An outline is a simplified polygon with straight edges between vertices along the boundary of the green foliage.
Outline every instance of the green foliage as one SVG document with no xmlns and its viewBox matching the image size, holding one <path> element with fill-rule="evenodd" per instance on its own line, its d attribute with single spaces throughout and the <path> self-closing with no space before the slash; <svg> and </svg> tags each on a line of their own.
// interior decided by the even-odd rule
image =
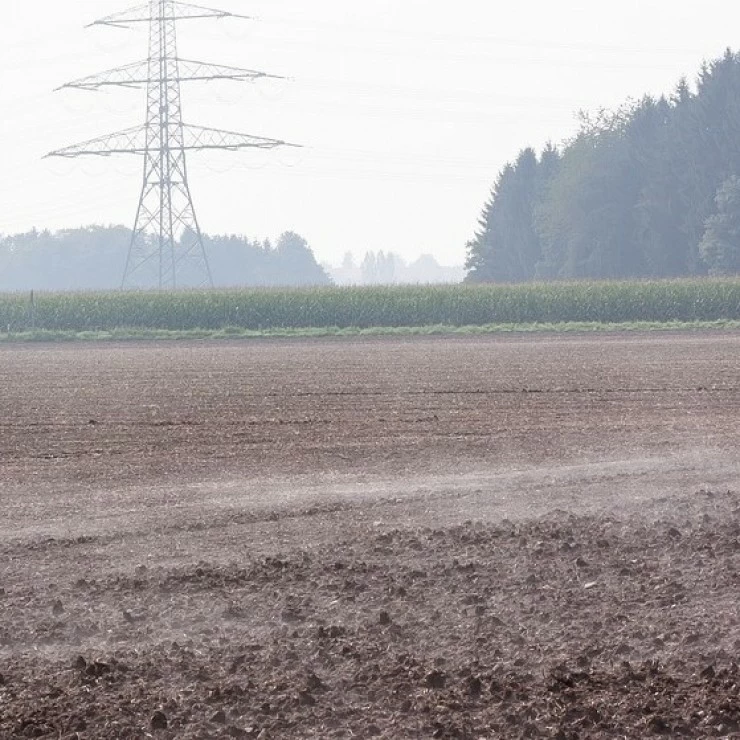
<svg viewBox="0 0 740 740">
<path fill-rule="evenodd" d="M 541 163 L 532 149 L 525 149 L 519 156 L 515 165 L 506 167 L 497 180 L 479 223 L 479 230 L 468 246 L 467 266 L 470 272 L 470 282 L 521 282 L 531 277 L 541 257 L 542 249 L 540 239 L 534 227 L 534 206 L 551 173 L 551 167 L 557 167 L 558 154 L 555 150 L 545 151 Z"/>
<path fill-rule="evenodd" d="M 35 294 L 32 305 L 28 294 L 0 294 L 0 331 L 15 334 L 26 332 L 114 332 L 143 330 L 173 332 L 193 331 L 233 333 L 295 329 L 366 329 L 410 327 L 476 327 L 529 324 L 659 322 L 694 322 L 740 320 L 740 279 L 700 279 L 656 282 L 562 282 L 509 285 L 406 286 L 392 287 L 232 290 L 164 292 L 47 293 Z"/>
<path fill-rule="evenodd" d="M 0 290 L 105 290 L 119 288 L 130 243 L 130 231 L 122 227 L 93 226 L 53 233 L 36 231 L 0 238 Z M 331 282 L 316 260 L 306 240 L 293 232 L 285 232 L 274 247 L 267 241 L 261 243 L 237 236 L 203 236 L 215 284 L 221 286 L 285 286 L 326 285 Z M 185 264 L 178 277 L 183 285 L 200 282 L 200 275 L 190 281 Z"/>
<path fill-rule="evenodd" d="M 316 339 L 320 338 L 466 336 L 513 334 L 572 334 L 618 332 L 663 332 L 736 331 L 740 329 L 740 320 L 716 320 L 687 322 L 677 321 L 663 322 L 647 321 L 608 323 L 598 322 L 573 322 L 513 324 L 492 324 L 476 326 L 459 326 L 438 325 L 414 327 L 374 327 L 364 328 L 352 327 L 294 328 L 253 330 L 230 327 L 220 330 L 202 330 L 120 329 L 109 331 L 86 331 L 82 332 L 37 330 L 13 334 L 0 334 L 0 343 L 7 344 L 25 343 L 183 341 L 251 339 Z"/>
<path fill-rule="evenodd" d="M 736 216 L 727 209 L 740 207 L 740 203 L 725 204 L 725 213 L 719 214 L 718 190 L 731 177 L 740 175 L 740 56 L 728 50 L 724 57 L 702 67 L 694 91 L 682 80 L 671 98 L 649 98 L 591 117 L 583 115 L 580 133 L 558 153 L 548 148 L 538 161 L 531 150 L 525 150 L 514 164 L 504 167 L 485 206 L 475 238 L 468 245 L 469 282 L 517 282 L 544 279 L 616 279 L 705 275 L 710 268 L 717 273 L 739 272 L 740 266 L 716 240 L 699 249 L 706 228 L 716 229 Z"/>
<path fill-rule="evenodd" d="M 731 274 L 740 272 L 740 177 L 734 176 L 726 181 L 719 190 L 716 198 L 717 212 L 707 220 L 705 233 L 701 245 L 701 254 L 708 265 L 712 274 L 719 275 Z"/>
</svg>

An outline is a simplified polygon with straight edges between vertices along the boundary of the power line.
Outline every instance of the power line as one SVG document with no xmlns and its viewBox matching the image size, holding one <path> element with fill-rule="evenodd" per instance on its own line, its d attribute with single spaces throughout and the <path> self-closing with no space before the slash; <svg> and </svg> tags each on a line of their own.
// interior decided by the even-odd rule
<svg viewBox="0 0 740 740">
<path fill-rule="evenodd" d="M 109 70 L 68 83 L 62 87 L 89 91 L 110 88 L 147 88 L 147 108 L 145 124 L 54 151 L 47 156 L 70 158 L 85 156 L 107 157 L 116 154 L 141 155 L 144 161 L 143 183 L 121 287 L 143 287 L 174 288 L 184 283 L 200 286 L 213 286 L 212 276 L 190 190 L 186 160 L 186 152 L 208 150 L 272 149 L 290 145 L 283 141 L 212 128 L 190 125 L 183 122 L 180 88 L 180 82 L 217 80 L 250 81 L 273 76 L 257 71 L 182 59 L 177 53 L 177 23 L 185 20 L 242 18 L 246 16 L 174 0 L 150 0 L 147 4 L 116 13 L 93 22 L 90 26 L 125 28 L 145 24 L 149 25 L 149 54 L 146 60 Z"/>
</svg>

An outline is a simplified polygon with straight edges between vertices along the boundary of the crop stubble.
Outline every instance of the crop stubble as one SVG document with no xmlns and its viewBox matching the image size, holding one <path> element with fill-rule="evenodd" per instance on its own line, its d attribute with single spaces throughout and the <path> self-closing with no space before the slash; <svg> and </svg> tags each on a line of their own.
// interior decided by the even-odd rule
<svg viewBox="0 0 740 740">
<path fill-rule="evenodd" d="M 0 466 L 5 520 L 0 525 L 0 736 L 17 737 L 251 737 L 571 737 L 677 735 L 715 737 L 740 732 L 737 692 L 739 523 L 737 497 L 727 491 L 740 478 L 736 450 L 740 425 L 737 362 L 740 337 L 730 334 L 515 339 L 434 339 L 0 347 Z"/>
</svg>

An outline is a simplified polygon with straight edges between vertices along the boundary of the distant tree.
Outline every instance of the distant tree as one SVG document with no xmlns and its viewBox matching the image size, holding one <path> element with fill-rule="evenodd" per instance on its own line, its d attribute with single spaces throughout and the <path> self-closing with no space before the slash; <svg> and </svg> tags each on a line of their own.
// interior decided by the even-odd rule
<svg viewBox="0 0 740 740">
<path fill-rule="evenodd" d="M 395 282 L 396 272 L 396 259 L 395 255 L 389 252 L 387 253 L 382 250 L 378 252 L 376 259 L 376 282 L 382 284 L 391 284 Z"/>
<path fill-rule="evenodd" d="M 24 234 L 8 235 L 0 241 L 0 291 L 24 290 L 47 290 L 106 289 L 119 287 L 123 273 L 130 237 L 130 231 L 122 227 L 91 226 L 86 228 L 65 230 L 54 233 L 34 229 Z"/>
<path fill-rule="evenodd" d="M 542 243 L 536 227 L 535 213 L 547 184 L 557 166 L 559 155 L 552 147 L 548 147 L 540 163 L 533 149 L 523 149 L 514 165 L 507 165 L 500 174 L 479 220 L 479 228 L 474 238 L 467 246 L 468 254 L 467 264 L 469 282 L 518 282 L 534 279 L 538 265 L 542 260 Z"/>
<path fill-rule="evenodd" d="M 360 266 L 360 282 L 367 285 L 380 284 L 392 284 L 397 282 L 399 269 L 403 267 L 403 261 L 396 255 L 391 252 L 386 252 L 382 250 L 377 252 L 367 251 Z"/>
<path fill-rule="evenodd" d="M 470 271 L 469 278 L 470 282 L 512 282 L 530 277 L 522 274 L 520 267 L 524 257 L 521 252 L 523 243 L 529 246 L 527 236 L 531 234 L 531 221 L 528 217 L 528 197 L 531 193 L 531 160 L 528 149 L 517 160 L 523 164 L 524 172 L 520 172 L 517 165 L 507 165 L 500 174 L 494 186 L 490 199 L 484 208 L 475 237 L 468 245 L 468 257 L 467 264 Z"/>
<path fill-rule="evenodd" d="M 345 257 L 339 266 L 327 266 L 327 270 L 334 281 L 340 285 L 363 284 L 369 285 L 380 284 L 449 284 L 462 282 L 465 273 L 462 266 L 448 267 L 440 265 L 432 254 L 423 254 L 409 264 L 398 254 L 381 250 L 377 252 L 367 252 L 359 268 L 352 259 Z"/>
<path fill-rule="evenodd" d="M 630 105 L 611 114 L 602 113 L 594 120 L 584 118 L 580 133 L 564 152 L 559 170 L 539 211 L 539 229 L 544 243 L 543 252 L 552 260 L 554 254 L 557 262 L 550 267 L 558 276 L 568 278 L 599 277 L 619 278 L 640 275 L 644 269 L 642 255 L 635 241 L 635 207 L 641 187 L 641 174 L 633 149 L 629 125 L 634 108 Z"/>
<path fill-rule="evenodd" d="M 461 266 L 457 267 L 447 267 L 440 265 L 436 258 L 429 254 L 423 254 L 408 265 L 404 265 L 400 273 L 400 280 L 405 283 L 422 284 L 449 284 L 460 283 L 464 277 L 464 270 Z"/>
<path fill-rule="evenodd" d="M 685 79 L 680 81 L 672 96 L 631 102 L 612 112 L 606 111 L 582 116 L 580 132 L 559 151 L 551 147 L 543 152 L 538 163 L 531 150 L 523 150 L 516 162 L 501 170 L 483 210 L 474 238 L 468 244 L 468 281 L 510 281 L 582 277 L 611 278 L 698 275 L 718 269 L 717 256 L 703 241 L 709 218 L 715 214 L 717 192 L 730 176 L 740 173 L 740 55 L 728 50 L 721 58 L 702 66 L 694 92 Z M 714 255 L 712 265 L 707 263 L 709 253 Z"/>
<path fill-rule="evenodd" d="M 547 215 L 543 208 L 543 204 L 547 201 L 552 187 L 562 168 L 562 160 L 560 152 L 552 144 L 548 144 L 541 155 L 540 168 L 532 216 L 532 224 L 540 242 L 539 256 L 535 265 L 534 278 L 539 279 L 550 279 L 558 277 L 564 258 L 564 244 L 552 233 L 549 238 L 543 238 Z"/>
<path fill-rule="evenodd" d="M 89 289 L 109 290 L 120 287 L 130 240 L 130 231 L 123 227 L 90 226 L 85 228 L 55 232 L 33 230 L 25 234 L 9 235 L 0 239 L 0 291 L 41 290 L 57 291 Z M 316 262 L 305 240 L 294 234 L 285 234 L 275 250 L 268 242 L 252 242 L 241 236 L 203 236 L 215 284 L 219 286 L 251 286 L 329 284 L 329 278 Z M 187 284 L 188 272 L 182 271 L 183 284 Z"/>
<path fill-rule="evenodd" d="M 492 227 L 498 193 L 502 190 L 504 178 L 510 168 L 509 164 L 498 177 L 493 187 L 489 198 L 486 202 L 478 222 L 478 228 L 473 239 L 466 244 L 467 257 L 465 266 L 468 272 L 467 281 L 472 282 L 488 282 L 494 280 L 494 266 L 496 262 L 495 233 Z"/>
<path fill-rule="evenodd" d="M 352 271 L 355 269 L 355 265 L 354 256 L 352 252 L 348 251 L 344 254 L 341 266 L 343 270 Z"/>
<path fill-rule="evenodd" d="M 373 284 L 377 282 L 377 259 L 375 253 L 368 251 L 364 257 L 360 267 L 361 277 L 361 282 L 364 284 Z"/>
<path fill-rule="evenodd" d="M 635 165 L 640 171 L 641 189 L 636 206 L 636 227 L 635 240 L 643 255 L 644 275 L 670 277 L 680 276 L 695 272 L 691 268 L 689 241 L 681 227 L 684 206 L 675 187 L 676 172 L 681 166 L 677 163 L 672 143 L 675 133 L 675 110 L 671 102 L 663 97 L 656 101 L 649 98 L 644 99 L 631 126 L 631 136 Z M 688 101 L 691 95 L 684 79 L 678 86 L 674 100 Z"/>
<path fill-rule="evenodd" d="M 723 184 L 717 192 L 716 199 L 717 212 L 707 219 L 705 232 L 700 247 L 701 255 L 708 265 L 712 274 L 719 275 L 736 274 L 740 272 L 740 176 L 731 176 Z"/>
<path fill-rule="evenodd" d="M 317 262 L 314 255 L 305 239 L 294 232 L 289 231 L 283 233 L 279 238 L 276 250 L 278 261 L 277 267 L 283 278 L 276 276 L 274 284 L 293 285 L 323 285 L 331 282 L 325 271 Z"/>
</svg>

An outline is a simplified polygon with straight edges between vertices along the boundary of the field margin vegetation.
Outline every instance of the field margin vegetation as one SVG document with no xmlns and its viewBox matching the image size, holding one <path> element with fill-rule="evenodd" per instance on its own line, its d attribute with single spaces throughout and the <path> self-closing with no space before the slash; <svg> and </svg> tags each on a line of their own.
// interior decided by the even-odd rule
<svg viewBox="0 0 740 740">
<path fill-rule="evenodd" d="M 318 339 L 325 338 L 471 336 L 529 334 L 580 334 L 595 333 L 735 331 L 740 330 L 740 321 L 715 321 L 711 322 L 646 322 L 612 323 L 579 322 L 531 324 L 498 324 L 475 326 L 374 327 L 361 329 L 357 327 L 340 328 L 336 327 L 293 329 L 281 329 L 257 331 L 228 327 L 222 330 L 187 330 L 181 331 L 134 329 L 119 329 L 111 331 L 54 331 L 40 330 L 0 334 L 0 343 L 88 342 L 182 341 L 266 340 L 275 339 Z"/>
<path fill-rule="evenodd" d="M 501 285 L 409 286 L 294 289 L 256 289 L 162 292 L 103 292 L 15 294 L 0 294 L 0 341 L 23 341 L 207 339 L 387 335 L 484 334 L 520 332 L 563 332 L 740 329 L 740 279 L 696 279 L 672 281 L 596 282 Z"/>
</svg>

